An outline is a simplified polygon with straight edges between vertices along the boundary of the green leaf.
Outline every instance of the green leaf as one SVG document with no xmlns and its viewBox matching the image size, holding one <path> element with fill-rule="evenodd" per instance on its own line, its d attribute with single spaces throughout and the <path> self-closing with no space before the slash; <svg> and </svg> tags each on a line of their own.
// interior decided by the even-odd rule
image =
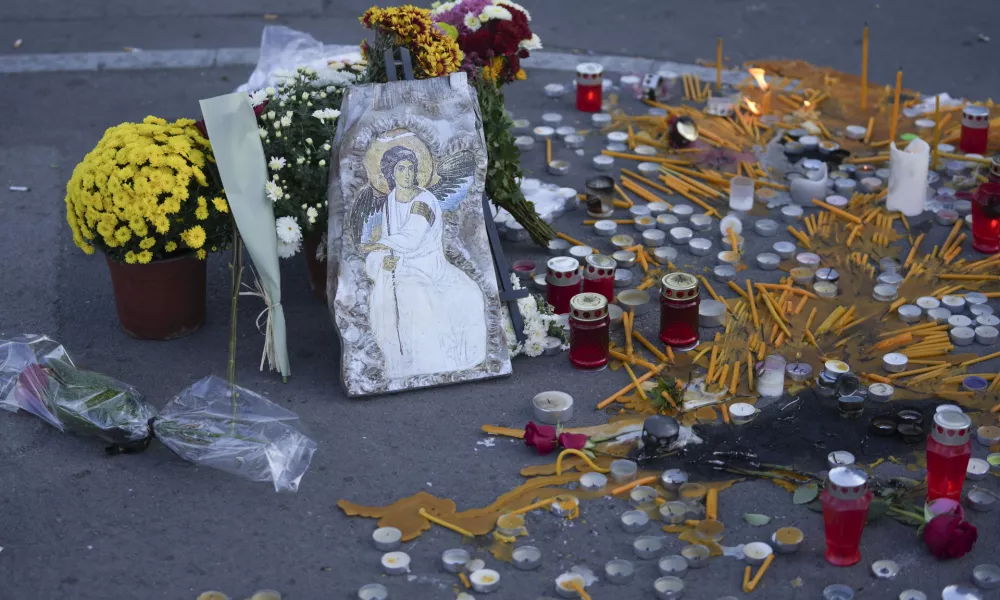
<svg viewBox="0 0 1000 600">
<path fill-rule="evenodd" d="M 760 514 L 746 513 L 744 516 L 744 520 L 749 524 L 757 527 L 764 526 L 770 523 L 772 519 L 768 516 Z"/>
<path fill-rule="evenodd" d="M 819 491 L 818 485 L 815 483 L 810 483 L 798 487 L 793 495 L 793 503 L 797 505 L 807 504 L 817 498 Z"/>
<path fill-rule="evenodd" d="M 815 512 L 822 514 L 823 510 L 822 509 L 822 503 L 818 500 L 816 500 L 807 504 L 806 503 L 806 507 Z"/>
<path fill-rule="evenodd" d="M 866 523 L 872 523 L 877 521 L 888 512 L 888 504 L 881 499 L 877 498 L 871 502 L 866 519 Z"/>
</svg>

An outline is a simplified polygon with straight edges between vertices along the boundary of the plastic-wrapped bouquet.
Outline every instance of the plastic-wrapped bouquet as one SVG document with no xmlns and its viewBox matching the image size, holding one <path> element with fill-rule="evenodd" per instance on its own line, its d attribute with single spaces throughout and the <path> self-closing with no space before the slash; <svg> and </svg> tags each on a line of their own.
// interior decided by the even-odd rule
<svg viewBox="0 0 1000 600">
<path fill-rule="evenodd" d="M 308 467 L 317 445 L 295 426 L 296 415 L 253 392 L 230 384 L 215 376 L 206 377 L 180 393 L 159 412 L 135 388 L 106 376 L 78 369 L 61 345 L 44 336 L 26 335 L 0 341 L 0 407 L 15 412 L 23 410 L 40 418 L 61 431 L 96 438 L 107 444 L 109 454 L 141 452 L 156 438 L 185 460 L 231 473 L 253 481 L 271 481 L 277 491 L 296 491 L 302 476 Z"/>
<path fill-rule="evenodd" d="M 533 357 L 541 356 L 544 351 L 544 341 L 546 337 L 553 337 L 560 340 L 564 350 L 568 348 L 568 342 L 565 331 L 558 321 L 558 316 L 554 314 L 552 306 L 548 304 L 544 297 L 536 294 L 531 294 L 518 300 L 518 308 L 524 321 L 524 332 L 526 339 L 522 344 L 518 342 L 506 304 L 503 307 L 504 324 L 509 350 L 512 357 L 521 354 Z M 512 285 L 513 289 L 522 289 L 516 274 L 511 274 Z"/>
<path fill-rule="evenodd" d="M 262 92 L 267 98 L 267 108 L 258 115 L 259 131 L 267 160 L 268 180 L 265 189 L 267 196 L 274 204 L 279 256 L 286 259 L 298 253 L 306 236 L 313 233 L 321 236 L 327 229 L 327 192 L 329 169 L 328 160 L 345 89 L 355 81 L 355 75 L 341 66 L 341 70 L 326 69 L 322 78 L 311 68 L 301 67 L 285 76 L 277 88 L 270 87 Z M 325 248 L 325 243 L 319 243 L 318 248 Z"/>
<path fill-rule="evenodd" d="M 525 199 L 517 182 L 521 175 L 519 159 L 520 153 L 514 144 L 511 121 L 505 110 L 502 85 L 527 77 L 519 62 L 529 56 L 531 51 L 541 49 L 541 39 L 530 30 L 530 15 L 524 7 L 508 0 L 456 0 L 436 4 L 431 14 L 436 21 L 454 34 L 464 55 L 462 69 L 469 74 L 477 91 L 489 156 L 489 163 L 486 181 L 486 192 L 494 204 L 505 209 L 528 231 L 535 242 L 543 246 L 555 236 L 555 231 L 538 216 L 532 203 Z"/>
</svg>

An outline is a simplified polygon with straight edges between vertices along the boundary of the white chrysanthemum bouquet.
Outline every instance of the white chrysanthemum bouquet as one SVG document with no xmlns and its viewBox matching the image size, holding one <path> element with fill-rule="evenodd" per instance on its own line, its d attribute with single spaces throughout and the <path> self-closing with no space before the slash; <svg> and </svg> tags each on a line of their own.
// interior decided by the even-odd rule
<svg viewBox="0 0 1000 600">
<path fill-rule="evenodd" d="M 546 337 L 554 337 L 562 341 L 564 350 L 568 348 L 568 342 L 565 331 L 558 321 L 558 317 L 542 295 L 531 294 L 518 300 L 518 308 L 524 322 L 524 332 L 526 339 L 522 344 L 518 342 L 506 303 L 503 307 L 503 312 L 505 331 L 509 349 L 512 357 L 522 354 L 532 357 L 540 356 L 544 351 L 544 341 Z M 511 274 L 513 289 L 521 289 L 520 282 L 515 274 Z"/>
<path fill-rule="evenodd" d="M 328 160 L 345 89 L 355 81 L 355 75 L 348 70 L 327 71 L 322 79 L 313 69 L 302 67 L 288 74 L 279 86 L 254 93 L 269 102 L 258 118 L 259 131 L 267 161 L 269 180 L 265 185 L 265 193 L 274 204 L 278 242 L 278 253 L 281 258 L 288 258 L 298 253 L 307 234 L 324 235 L 327 228 L 327 192 L 329 168 Z"/>
</svg>

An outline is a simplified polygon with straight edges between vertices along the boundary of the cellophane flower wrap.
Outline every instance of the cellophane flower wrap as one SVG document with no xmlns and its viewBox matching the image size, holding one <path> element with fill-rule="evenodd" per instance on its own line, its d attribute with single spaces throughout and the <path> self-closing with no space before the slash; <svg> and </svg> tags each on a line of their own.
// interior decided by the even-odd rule
<svg viewBox="0 0 1000 600">
<path fill-rule="evenodd" d="M 229 208 L 215 172 L 209 142 L 190 119 L 182 119 L 172 122 L 150 116 L 141 123 L 126 123 L 109 128 L 93 150 L 77 165 L 67 186 L 66 198 L 67 217 L 76 245 L 88 255 L 99 250 L 115 261 L 130 264 L 140 264 L 190 253 L 204 260 L 208 251 L 218 250 L 229 242 L 231 227 Z"/>
<path fill-rule="evenodd" d="M 515 145 L 511 121 L 505 109 L 502 85 L 527 78 L 520 62 L 542 47 L 539 37 L 530 30 L 530 14 L 522 5 L 506 0 L 457 0 L 435 5 L 432 14 L 442 27 L 453 33 L 464 56 L 461 68 L 470 75 L 478 96 L 487 145 L 489 162 L 485 184 L 487 194 L 493 203 L 509 212 L 528 232 L 537 244 L 544 245 L 555 236 L 555 231 L 538 216 L 532 203 L 525 199 L 518 184 L 521 175 L 520 152 Z"/>
<path fill-rule="evenodd" d="M 269 180 L 266 185 L 266 195 L 274 204 L 279 256 L 286 259 L 298 253 L 306 236 L 315 233 L 324 234 L 327 230 L 327 195 L 331 142 L 335 134 L 344 92 L 357 78 L 349 65 L 340 64 L 338 69 L 326 69 L 322 78 L 311 68 L 301 67 L 287 77 L 275 88 L 270 88 L 256 93 L 265 95 L 266 108 L 258 115 L 259 132 L 266 156 Z M 326 243 L 320 243 L 319 248 L 325 249 Z"/>
<path fill-rule="evenodd" d="M 156 438 L 182 458 L 196 464 L 221 470 L 255 481 L 271 481 L 277 491 L 296 491 L 317 446 L 296 427 L 297 416 L 257 394 L 213 376 L 206 377 L 180 393 L 159 411 L 134 387 L 104 375 L 78 369 L 62 346 L 45 336 L 24 335 L 0 340 L 0 407 L 13 412 L 24 411 L 34 415 L 61 431 L 98 439 L 107 445 L 110 454 L 141 452 Z"/>
</svg>

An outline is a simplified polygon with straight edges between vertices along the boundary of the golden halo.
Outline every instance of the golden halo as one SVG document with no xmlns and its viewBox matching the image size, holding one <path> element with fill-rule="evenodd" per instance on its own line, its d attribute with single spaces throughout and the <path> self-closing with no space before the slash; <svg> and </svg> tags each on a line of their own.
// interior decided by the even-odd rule
<svg viewBox="0 0 1000 600">
<path fill-rule="evenodd" d="M 387 132 L 374 140 L 365 154 L 363 162 L 370 184 L 383 195 L 389 195 L 388 183 L 382 173 L 380 166 L 382 157 L 387 150 L 397 146 L 402 146 L 412 151 L 416 154 L 418 162 L 417 177 L 417 185 L 424 188 L 436 182 L 438 178 L 434 170 L 434 164 L 428 146 L 414 133 L 404 129 L 395 129 Z"/>
</svg>

